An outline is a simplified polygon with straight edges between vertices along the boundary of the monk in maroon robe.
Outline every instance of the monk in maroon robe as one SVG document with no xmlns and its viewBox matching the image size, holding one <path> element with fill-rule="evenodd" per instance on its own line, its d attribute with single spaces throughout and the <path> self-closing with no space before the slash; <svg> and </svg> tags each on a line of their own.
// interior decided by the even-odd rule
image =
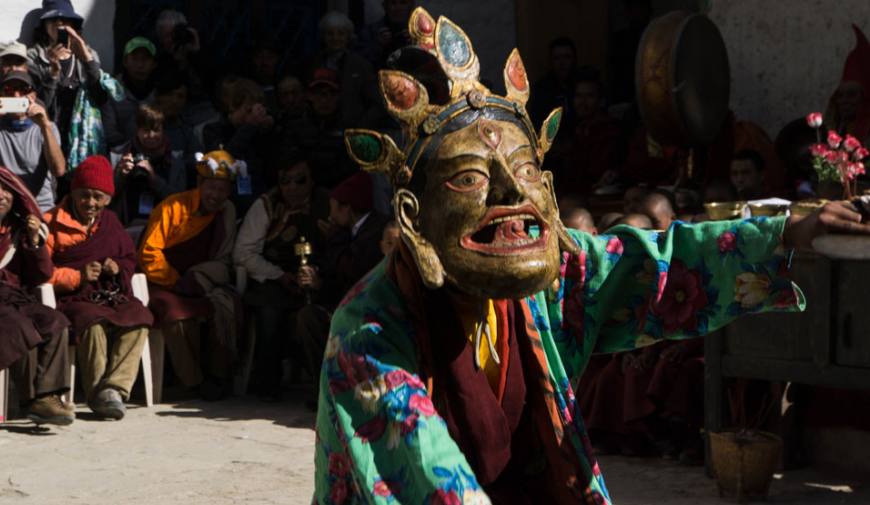
<svg viewBox="0 0 870 505">
<path fill-rule="evenodd" d="M 68 373 L 69 368 L 67 330 L 69 322 L 63 314 L 41 304 L 29 291 L 50 279 L 53 269 L 48 250 L 44 244 L 45 228 L 39 217 L 40 213 L 37 203 L 21 181 L 6 168 L 0 167 L 0 322 L 0 369 L 11 368 L 19 391 L 20 400 L 30 419 L 37 423 L 68 425 L 74 421 L 74 408 L 61 400 L 61 395 L 69 390 Z"/>
<path fill-rule="evenodd" d="M 49 228 L 48 244 L 56 268 L 51 280 L 58 297 L 58 307 L 72 322 L 72 339 L 77 345 L 77 354 L 88 404 L 94 413 L 106 418 L 122 419 L 126 412 L 125 404 L 138 372 L 140 358 L 153 318 L 147 308 L 133 296 L 131 281 L 136 265 L 135 249 L 131 239 L 114 213 L 106 208 L 114 193 L 113 170 L 109 161 L 103 156 L 90 156 L 76 168 L 71 185 L 71 194 L 44 216 Z"/>
</svg>

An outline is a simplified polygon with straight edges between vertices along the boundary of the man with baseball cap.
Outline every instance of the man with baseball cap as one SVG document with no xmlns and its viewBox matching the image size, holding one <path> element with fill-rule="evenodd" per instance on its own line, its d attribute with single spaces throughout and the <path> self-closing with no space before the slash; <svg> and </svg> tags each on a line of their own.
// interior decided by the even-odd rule
<svg viewBox="0 0 870 505">
<path fill-rule="evenodd" d="M 142 36 L 132 37 L 125 45 L 122 63 L 123 70 L 118 80 L 124 85 L 125 95 L 122 101 L 107 100 L 102 108 L 104 132 L 107 144 L 110 149 L 126 144 L 134 137 L 136 132 L 135 117 L 139 105 L 154 103 L 154 71 L 157 65 L 156 55 L 157 51 L 153 42 Z"/>
<path fill-rule="evenodd" d="M 29 59 L 27 55 L 27 47 L 23 44 L 17 41 L 11 41 L 0 45 L 0 77 L 4 76 L 13 71 L 28 72 L 28 67 Z"/>
<path fill-rule="evenodd" d="M 0 99 L 0 163 L 22 179 L 30 192 L 34 194 L 41 210 L 46 211 L 54 207 L 55 196 L 53 186 L 53 180 L 64 175 L 66 171 L 66 162 L 61 150 L 60 137 L 57 127 L 49 118 L 43 105 L 34 98 L 34 83 L 28 72 L 12 71 L 4 76 L 0 82 L 0 98 L 23 98 L 28 100 L 29 104 L 24 112 L 3 110 L 4 103 Z"/>
</svg>

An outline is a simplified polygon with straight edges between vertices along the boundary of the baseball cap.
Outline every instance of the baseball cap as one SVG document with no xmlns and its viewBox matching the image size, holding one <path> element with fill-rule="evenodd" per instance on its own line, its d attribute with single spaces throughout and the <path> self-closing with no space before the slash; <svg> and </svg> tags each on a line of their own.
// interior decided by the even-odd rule
<svg viewBox="0 0 870 505">
<path fill-rule="evenodd" d="M 26 60 L 29 60 L 27 53 L 27 47 L 23 44 L 17 41 L 11 41 L 0 46 L 0 58 L 7 56 L 12 56 L 12 55 L 20 57 Z"/>
<path fill-rule="evenodd" d="M 125 44 L 124 51 L 124 56 L 128 55 L 138 49 L 143 48 L 147 50 L 153 58 L 157 53 L 155 45 L 148 39 L 142 36 L 138 36 L 131 39 Z"/>
<path fill-rule="evenodd" d="M 335 89 L 339 89 L 340 88 L 338 76 L 337 72 L 328 68 L 318 68 L 313 73 L 312 78 L 308 86 L 309 89 L 313 88 L 319 85 L 327 85 Z"/>
<path fill-rule="evenodd" d="M 0 81 L 0 85 L 4 85 L 10 82 L 15 81 L 20 81 L 25 83 L 32 88 L 34 88 L 34 83 L 28 72 L 18 71 L 11 71 Z"/>
</svg>

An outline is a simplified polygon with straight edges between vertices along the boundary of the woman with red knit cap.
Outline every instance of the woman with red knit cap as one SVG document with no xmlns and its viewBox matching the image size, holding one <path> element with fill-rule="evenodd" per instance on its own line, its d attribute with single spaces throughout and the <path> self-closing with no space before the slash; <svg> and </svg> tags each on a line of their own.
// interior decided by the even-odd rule
<svg viewBox="0 0 870 505">
<path fill-rule="evenodd" d="M 73 175 L 70 195 L 44 216 L 49 228 L 47 243 L 56 267 L 50 281 L 58 297 L 58 307 L 72 322 L 70 341 L 77 344 L 77 354 L 88 404 L 92 411 L 105 418 L 120 419 L 125 415 L 124 401 L 128 398 L 138 370 L 138 365 L 149 327 L 153 324 L 153 315 L 132 295 L 131 280 L 136 264 L 136 257 L 134 244 L 115 214 L 106 208 L 114 193 L 113 170 L 109 160 L 102 156 L 95 155 L 87 158 L 78 166 Z"/>
</svg>

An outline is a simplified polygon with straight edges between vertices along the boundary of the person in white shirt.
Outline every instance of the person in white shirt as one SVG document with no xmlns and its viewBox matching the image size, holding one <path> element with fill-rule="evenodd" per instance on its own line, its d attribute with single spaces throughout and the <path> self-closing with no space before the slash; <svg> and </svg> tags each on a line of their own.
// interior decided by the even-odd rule
<svg viewBox="0 0 870 505">
<path fill-rule="evenodd" d="M 311 171 L 302 152 L 290 152 L 283 156 L 278 174 L 278 186 L 260 197 L 250 208 L 237 235 L 233 256 L 236 265 L 244 267 L 250 282 L 243 301 L 251 308 L 256 325 L 257 339 L 252 385 L 256 393 L 264 400 L 276 400 L 280 398 L 281 360 L 293 335 L 285 329 L 292 328 L 295 312 L 316 298 L 319 285 L 299 278 L 300 257 L 296 255 L 296 246 L 304 240 L 311 245 L 312 255 L 307 260 L 309 264 L 317 268 L 325 246 L 318 222 L 327 218 L 329 211 L 329 198 L 325 191 L 315 187 Z"/>
</svg>

